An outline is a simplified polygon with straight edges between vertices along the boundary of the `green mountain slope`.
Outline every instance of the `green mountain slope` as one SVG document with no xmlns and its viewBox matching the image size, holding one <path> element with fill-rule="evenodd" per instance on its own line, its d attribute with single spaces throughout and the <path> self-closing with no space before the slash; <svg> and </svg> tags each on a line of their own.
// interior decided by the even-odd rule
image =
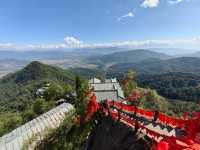
<svg viewBox="0 0 200 150">
<path fill-rule="evenodd" d="M 155 75 L 144 75 L 138 76 L 138 84 L 144 87 L 149 87 L 158 91 L 158 93 L 168 98 L 173 99 L 178 99 L 190 101 L 198 101 L 200 98 L 200 76 L 198 75 L 191 74 L 185 73 L 165 73 L 167 74 Z"/>
<path fill-rule="evenodd" d="M 90 79 L 96 77 L 101 78 L 99 79 L 105 78 L 105 72 L 103 70 L 99 69 L 95 69 L 81 68 L 72 68 L 68 70 L 76 75 L 80 75 L 85 78 L 88 79 Z"/>
<path fill-rule="evenodd" d="M 44 83 L 49 82 L 57 82 L 68 83 L 72 84 L 74 79 L 74 75 L 68 71 L 55 67 L 54 67 L 37 62 L 32 62 L 27 66 L 23 69 L 13 74 L 10 74 L 0 80 L 0 110 L 1 112 L 8 111 L 15 111 L 19 110 L 23 108 L 25 104 L 31 103 L 35 98 L 35 93 L 37 89 L 44 85 Z"/>
<path fill-rule="evenodd" d="M 137 73 L 142 74 L 159 74 L 173 72 L 193 73 L 196 74 L 200 73 L 200 58 L 186 57 L 179 57 L 181 58 L 176 58 L 165 60 L 147 60 L 142 62 L 136 63 L 123 63 L 114 65 L 109 68 L 108 72 L 113 73 L 125 72 L 130 69 L 135 70 Z"/>
<path fill-rule="evenodd" d="M 171 57 L 167 55 L 166 54 L 154 52 L 149 50 L 133 50 L 131 51 L 127 51 L 117 52 L 110 54 L 97 57 L 90 58 L 90 62 L 91 61 L 94 63 L 105 65 L 110 64 L 127 63 L 134 63 L 143 61 L 147 59 L 167 59 Z"/>
</svg>

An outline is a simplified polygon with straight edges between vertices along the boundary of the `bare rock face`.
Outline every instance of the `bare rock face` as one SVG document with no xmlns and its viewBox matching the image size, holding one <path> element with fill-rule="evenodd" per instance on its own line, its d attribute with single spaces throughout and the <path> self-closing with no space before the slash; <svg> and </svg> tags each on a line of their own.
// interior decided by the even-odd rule
<svg viewBox="0 0 200 150">
<path fill-rule="evenodd" d="M 88 139 L 85 150 L 150 150 L 152 146 L 152 141 L 143 135 L 139 133 L 119 122 L 114 121 L 109 118 L 105 117 L 107 118 L 102 118 L 98 123 L 94 129 L 91 133 Z"/>
</svg>

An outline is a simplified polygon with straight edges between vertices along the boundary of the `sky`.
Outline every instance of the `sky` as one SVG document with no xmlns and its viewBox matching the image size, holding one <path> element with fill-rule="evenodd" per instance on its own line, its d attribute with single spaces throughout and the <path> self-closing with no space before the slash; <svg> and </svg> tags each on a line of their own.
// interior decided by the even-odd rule
<svg viewBox="0 0 200 150">
<path fill-rule="evenodd" d="M 0 0 L 0 50 L 38 50 L 63 49 L 89 47 L 107 47 L 111 46 L 137 48 L 157 48 L 161 47 L 166 48 L 179 48 L 200 49 L 200 0 Z"/>
</svg>

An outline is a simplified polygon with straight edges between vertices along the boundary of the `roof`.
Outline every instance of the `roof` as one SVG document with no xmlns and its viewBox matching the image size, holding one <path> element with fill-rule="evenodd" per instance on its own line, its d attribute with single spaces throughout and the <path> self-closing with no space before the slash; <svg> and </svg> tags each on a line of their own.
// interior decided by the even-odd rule
<svg viewBox="0 0 200 150">
<path fill-rule="evenodd" d="M 92 82 L 92 84 L 90 81 L 90 87 L 93 88 L 94 91 L 96 96 L 97 96 L 97 100 L 100 101 L 107 99 L 114 100 L 122 100 L 124 98 L 124 94 L 122 89 L 119 83 L 118 83 L 116 78 L 112 78 L 114 79 L 106 79 L 105 82 L 96 83 Z"/>
<path fill-rule="evenodd" d="M 55 128 L 59 126 L 62 121 L 64 120 L 66 112 L 68 112 L 73 109 L 73 106 L 72 105 L 67 103 L 64 103 L 54 108 L 38 117 L 27 123 L 21 126 L 9 133 L 1 137 L 0 138 L 0 150 L 19 150 L 23 148 L 23 144 L 25 143 L 35 135 L 36 135 L 40 138 L 38 139 L 42 139 L 42 136 L 46 130 L 47 129 Z"/>
<path fill-rule="evenodd" d="M 112 78 L 110 79 L 106 79 L 105 82 L 108 83 L 116 83 L 117 81 L 117 79 L 116 78 Z"/>
<path fill-rule="evenodd" d="M 114 91 L 97 91 L 99 92 L 95 91 L 95 95 L 96 95 L 98 101 L 102 101 L 107 99 L 112 100 L 122 100 L 123 98 L 118 95 L 117 90 L 112 90 Z"/>
<path fill-rule="evenodd" d="M 101 83 L 101 80 L 97 78 L 93 78 L 89 80 L 89 83 Z"/>
</svg>

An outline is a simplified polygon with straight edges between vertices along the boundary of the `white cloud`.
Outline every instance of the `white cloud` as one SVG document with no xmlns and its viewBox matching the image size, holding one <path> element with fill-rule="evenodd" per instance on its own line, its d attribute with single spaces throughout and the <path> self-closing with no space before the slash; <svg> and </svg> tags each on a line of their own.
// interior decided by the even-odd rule
<svg viewBox="0 0 200 150">
<path fill-rule="evenodd" d="M 0 50 L 15 50 L 19 51 L 36 50 L 49 50 L 62 49 L 79 48 L 86 46 L 86 44 L 85 44 L 81 41 L 73 37 L 65 37 L 63 43 L 53 44 L 24 44 L 8 43 L 0 43 Z"/>
<path fill-rule="evenodd" d="M 200 36 L 199 38 L 185 39 L 181 39 L 161 40 L 143 40 L 139 41 L 135 40 L 127 41 L 116 42 L 108 43 L 86 43 L 76 39 L 77 38 L 70 37 L 66 37 L 68 38 L 64 38 L 64 42 L 63 43 L 53 44 L 26 44 L 6 43 L 0 43 L 0 50 L 14 50 L 19 51 L 38 50 L 42 51 L 57 50 L 63 49 L 66 50 L 80 48 L 86 48 L 111 47 L 131 48 L 135 49 L 140 48 L 177 48 L 196 49 L 200 49 Z"/>
<path fill-rule="evenodd" d="M 168 0 L 168 3 L 172 5 L 175 4 L 177 4 L 183 2 L 183 0 Z"/>
<path fill-rule="evenodd" d="M 64 40 L 66 47 L 78 47 L 82 45 L 83 43 L 83 42 L 73 37 L 65 37 Z"/>
<path fill-rule="evenodd" d="M 158 6 L 159 2 L 159 0 L 144 0 L 142 4 L 141 5 L 142 7 L 147 8 L 153 8 Z"/>
<path fill-rule="evenodd" d="M 130 12 L 122 16 L 117 19 L 118 21 L 122 21 L 120 20 L 130 17 L 128 18 L 133 18 L 135 16 L 133 12 Z"/>
<path fill-rule="evenodd" d="M 190 49 L 192 48 L 196 49 L 200 48 L 200 38 L 194 38 L 192 39 L 182 39 L 164 40 L 152 40 L 134 41 L 129 41 L 117 42 L 109 43 L 95 44 L 89 46 L 91 47 L 114 47 L 131 48 L 186 48 Z"/>
</svg>

